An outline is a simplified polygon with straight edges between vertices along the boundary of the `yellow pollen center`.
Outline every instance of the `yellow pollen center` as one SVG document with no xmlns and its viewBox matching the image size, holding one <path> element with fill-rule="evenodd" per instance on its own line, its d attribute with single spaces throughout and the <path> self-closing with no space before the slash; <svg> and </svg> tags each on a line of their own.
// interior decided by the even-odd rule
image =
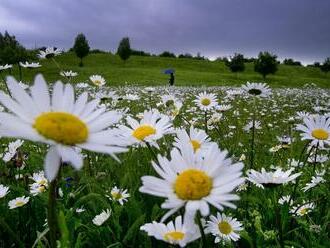
<svg viewBox="0 0 330 248">
<path fill-rule="evenodd" d="M 193 147 L 195 153 L 201 146 L 201 145 L 199 141 L 195 140 L 192 140 L 190 141 Z"/>
<path fill-rule="evenodd" d="M 122 198 L 122 194 L 118 192 L 117 194 L 117 192 L 113 192 L 112 194 L 111 192 L 112 197 L 116 200 L 118 200 Z"/>
<path fill-rule="evenodd" d="M 164 239 L 167 241 L 179 241 L 183 239 L 185 235 L 183 232 L 173 231 L 175 232 L 169 232 L 164 235 Z"/>
<path fill-rule="evenodd" d="M 194 169 L 189 169 L 182 172 L 182 173 L 178 175 L 174 185 L 174 189 L 176 194 L 180 199 L 185 200 L 199 200 L 203 198 L 204 197 L 209 195 L 212 188 L 213 183 L 211 178 L 204 172 L 200 170 Z"/>
<path fill-rule="evenodd" d="M 218 227 L 220 232 L 223 234 L 227 235 L 231 233 L 232 232 L 232 228 L 230 224 L 229 223 L 225 221 L 222 221 L 218 223 Z"/>
<path fill-rule="evenodd" d="M 22 201 L 17 201 L 15 204 L 16 207 L 20 207 L 26 204 Z"/>
<path fill-rule="evenodd" d="M 317 139 L 320 140 L 327 140 L 329 137 L 329 133 L 325 130 L 321 128 L 319 129 L 314 129 L 312 132 L 312 136 Z"/>
<path fill-rule="evenodd" d="M 48 112 L 42 114 L 36 118 L 33 126 L 38 132 L 40 134 L 46 138 L 50 139 L 62 144 L 69 145 L 73 145 L 85 142 L 88 137 L 88 129 L 85 123 L 75 116 L 71 114 L 63 112 Z"/>
<path fill-rule="evenodd" d="M 141 125 L 141 126 L 137 128 L 134 130 L 132 135 L 137 139 L 141 141 L 145 139 L 148 136 L 152 135 L 156 133 L 156 129 L 149 125 Z"/>
<path fill-rule="evenodd" d="M 211 103 L 210 99 L 206 98 L 205 98 L 201 100 L 201 104 L 205 106 L 207 106 Z"/>
<path fill-rule="evenodd" d="M 299 211 L 301 215 L 303 215 L 307 214 L 308 210 L 308 208 L 304 208 Z"/>
</svg>

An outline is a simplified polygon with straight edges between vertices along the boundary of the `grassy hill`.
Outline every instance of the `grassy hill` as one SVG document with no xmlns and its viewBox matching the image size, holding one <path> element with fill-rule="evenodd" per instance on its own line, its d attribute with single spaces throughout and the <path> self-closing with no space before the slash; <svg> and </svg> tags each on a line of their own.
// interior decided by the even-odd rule
<svg viewBox="0 0 330 248">
<path fill-rule="evenodd" d="M 72 82 L 78 82 L 87 81 L 89 76 L 93 74 L 99 74 L 105 77 L 109 85 L 122 85 L 126 82 L 129 84 L 154 85 L 166 85 L 168 81 L 168 75 L 163 75 L 162 70 L 166 68 L 174 68 L 176 71 L 176 85 L 192 85 L 196 86 L 201 85 L 239 85 L 247 81 L 254 81 L 259 82 L 263 81 L 261 75 L 254 72 L 252 63 L 246 64 L 246 69 L 244 73 L 235 74 L 230 72 L 223 62 L 216 62 L 188 59 L 149 57 L 131 56 L 127 62 L 121 61 L 119 57 L 111 54 L 91 54 L 84 59 L 84 67 L 78 67 L 78 58 L 72 53 L 67 53 L 56 57 L 56 60 L 63 70 L 72 70 L 80 73 Z M 330 76 L 323 73 L 317 68 L 280 65 L 277 74 L 267 76 L 265 81 L 273 87 L 299 87 L 307 83 L 314 83 L 322 87 L 330 88 Z M 31 81 L 36 72 L 41 72 L 47 80 L 52 81 L 60 79 L 59 70 L 52 60 L 41 60 L 42 67 L 34 70 L 23 69 L 23 81 Z M 18 79 L 18 68 L 14 66 L 12 72 Z"/>
</svg>

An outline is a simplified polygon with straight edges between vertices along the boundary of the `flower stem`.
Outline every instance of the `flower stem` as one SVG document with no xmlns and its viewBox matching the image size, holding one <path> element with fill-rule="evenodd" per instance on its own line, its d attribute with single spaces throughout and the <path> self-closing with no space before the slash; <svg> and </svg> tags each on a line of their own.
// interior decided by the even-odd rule
<svg viewBox="0 0 330 248">
<path fill-rule="evenodd" d="M 49 190 L 48 205 L 48 210 L 47 219 L 49 230 L 50 239 L 49 243 L 51 248 L 52 248 L 56 247 L 56 243 L 58 230 L 57 211 L 56 206 L 57 188 L 57 184 L 58 180 L 56 177 L 54 180 L 50 182 Z"/>
<path fill-rule="evenodd" d="M 204 122 L 205 126 L 205 132 L 208 133 L 208 129 L 207 120 L 207 111 L 205 111 L 204 121 L 205 123 Z"/>
</svg>

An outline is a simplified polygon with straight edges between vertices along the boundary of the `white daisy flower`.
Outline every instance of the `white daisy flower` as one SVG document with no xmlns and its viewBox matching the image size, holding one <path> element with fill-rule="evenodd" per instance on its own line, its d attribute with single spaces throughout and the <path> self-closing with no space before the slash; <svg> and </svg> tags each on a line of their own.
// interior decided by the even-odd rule
<svg viewBox="0 0 330 248">
<path fill-rule="evenodd" d="M 242 173 L 243 164 L 239 162 L 233 164 L 230 158 L 226 158 L 228 151 L 220 151 L 216 144 L 212 144 L 204 154 L 202 159 L 199 153 L 194 153 L 193 148 L 189 143 L 185 148 L 182 148 L 181 153 L 175 147 L 171 153 L 171 159 L 169 160 L 165 157 L 158 155 L 158 164 L 152 161 L 152 166 L 161 178 L 150 176 L 143 176 L 142 179 L 143 184 L 139 191 L 145 193 L 165 198 L 167 200 L 162 204 L 162 208 L 171 209 L 163 218 L 164 220 L 179 209 L 185 206 L 187 216 L 193 216 L 199 209 L 203 216 L 209 215 L 209 203 L 220 210 L 223 210 L 224 206 L 234 208 L 235 206 L 231 201 L 240 199 L 236 194 L 230 193 L 245 180 L 241 177 Z"/>
<path fill-rule="evenodd" d="M 56 56 L 61 54 L 62 52 L 62 50 L 54 47 L 48 47 L 44 50 L 46 51 L 40 50 L 38 56 L 38 57 L 42 59 L 48 58 L 46 59 L 48 59 Z"/>
<path fill-rule="evenodd" d="M 45 185 L 47 188 L 48 184 L 48 181 L 45 176 L 44 173 L 44 171 L 38 171 L 40 172 L 33 173 L 32 177 L 31 178 L 34 182 L 40 185 Z"/>
<path fill-rule="evenodd" d="M 194 241 L 200 238 L 200 232 L 198 226 L 190 222 L 186 222 L 184 223 L 181 216 L 177 216 L 174 223 L 172 221 L 166 224 L 156 222 L 148 223 L 140 227 L 140 230 L 146 231 L 148 235 L 156 238 L 156 239 L 164 241 L 173 245 L 178 245 L 181 247 L 185 247 L 189 243 Z"/>
<path fill-rule="evenodd" d="M 95 85 L 99 87 L 104 86 L 106 83 L 105 79 L 102 76 L 98 75 L 93 75 L 89 77 L 90 81 Z"/>
<path fill-rule="evenodd" d="M 9 209 L 13 209 L 24 206 L 26 204 L 29 202 L 30 197 L 29 197 L 21 196 L 23 197 L 18 197 L 8 202 Z"/>
<path fill-rule="evenodd" d="M 131 194 L 127 193 L 127 189 L 120 189 L 116 186 L 112 188 L 110 194 L 112 195 L 108 196 L 112 201 L 117 201 L 122 205 L 126 202 L 127 202 L 130 195 Z"/>
<path fill-rule="evenodd" d="M 15 156 L 17 152 L 17 149 L 21 147 L 23 145 L 24 141 L 19 139 L 17 140 L 9 143 L 7 148 L 6 149 L 2 159 L 3 159 L 4 162 L 8 162 L 12 160 Z"/>
<path fill-rule="evenodd" d="M 321 116 L 317 115 L 318 116 L 308 118 L 304 118 L 303 123 L 304 121 L 304 125 L 300 124 L 297 125 L 296 129 L 303 132 L 304 133 L 301 133 L 302 140 L 309 140 L 311 141 L 311 145 L 315 146 L 324 147 L 324 145 L 330 145 L 330 118 L 326 118 L 325 116 Z"/>
<path fill-rule="evenodd" d="M 95 216 L 92 221 L 95 225 L 100 226 L 109 218 L 111 214 L 111 210 L 109 209 L 105 210 L 103 210 L 100 214 Z"/>
<path fill-rule="evenodd" d="M 79 207 L 81 208 L 76 208 L 75 212 L 77 213 L 81 213 L 87 210 L 83 207 Z"/>
<path fill-rule="evenodd" d="M 239 231 L 243 230 L 242 225 L 236 218 L 233 218 L 224 214 L 220 214 L 218 211 L 217 216 L 215 216 L 211 215 L 209 221 L 207 221 L 206 226 L 205 232 L 207 233 L 211 233 L 216 237 L 215 239 L 215 243 L 219 243 L 222 240 L 227 241 L 234 240 L 232 241 L 237 241 L 240 237 L 238 233 L 236 232 L 241 232 Z"/>
<path fill-rule="evenodd" d="M 142 120 L 138 121 L 134 119 L 129 116 L 126 118 L 128 126 L 119 125 L 118 132 L 118 136 L 122 138 L 124 142 L 128 142 L 126 143 L 130 145 L 137 144 L 145 144 L 146 141 L 151 145 L 158 147 L 156 141 L 161 138 L 166 134 L 172 133 L 172 124 L 169 117 L 161 114 L 159 112 L 150 110 L 152 111 L 146 111 L 143 113 Z"/>
<path fill-rule="evenodd" d="M 138 95 L 134 94 L 126 94 L 123 98 L 129 101 L 136 101 L 140 99 L 140 97 Z"/>
<path fill-rule="evenodd" d="M 217 98 L 215 94 L 211 93 L 201 92 L 203 93 L 199 93 L 197 97 L 193 102 L 195 102 L 195 103 L 202 111 L 206 111 L 210 110 L 214 108 L 218 105 Z"/>
<path fill-rule="evenodd" d="M 30 63 L 26 61 L 27 62 L 22 63 L 24 62 L 19 62 L 19 65 L 24 68 L 37 68 L 41 67 L 41 66 L 39 62 L 32 62 Z"/>
<path fill-rule="evenodd" d="M 247 171 L 247 180 L 248 180 L 253 183 L 260 188 L 277 186 L 283 184 L 285 184 L 294 180 L 302 173 L 299 173 L 291 174 L 294 169 L 290 169 L 286 171 L 282 171 L 282 170 L 283 169 L 279 168 L 274 171 L 266 172 L 265 168 L 261 168 L 261 172 L 256 171 L 252 169 Z"/>
<path fill-rule="evenodd" d="M 314 203 L 303 203 L 302 205 L 298 206 L 293 206 L 290 211 L 291 214 L 298 216 L 303 216 L 307 214 L 312 211 L 312 209 L 316 208 Z"/>
<path fill-rule="evenodd" d="M 248 122 L 243 128 L 244 131 L 249 132 L 250 132 L 250 131 L 253 127 L 253 122 L 252 120 Z M 257 130 L 261 129 L 261 122 L 257 120 L 254 122 L 254 128 Z"/>
<path fill-rule="evenodd" d="M 51 181 L 56 177 L 61 161 L 71 163 L 76 169 L 80 169 L 83 165 L 83 159 L 77 147 L 97 152 L 107 153 L 114 157 L 116 153 L 126 151 L 126 149 L 119 146 L 121 141 L 114 137 L 112 129 L 107 128 L 120 120 L 121 115 L 114 111 L 108 111 L 104 108 L 98 108 L 98 100 L 88 101 L 88 97 L 87 93 L 81 94 L 76 101 L 73 88 L 70 84 L 64 85 L 60 82 L 56 83 L 53 88 L 52 98 L 50 97 L 47 85 L 42 76 L 38 75 L 35 80 L 35 84 L 31 88 L 31 96 L 19 86 L 14 78 L 8 77 L 7 84 L 12 96 L 8 96 L 4 92 L 0 92 L 0 101 L 11 113 L 0 112 L 1 135 L 7 137 L 18 137 L 34 141 L 46 143 L 50 145 L 44 164 L 46 177 Z"/>
<path fill-rule="evenodd" d="M 6 65 L 0 65 L 0 71 L 12 68 L 12 65 L 8 64 L 4 64 Z"/>
<path fill-rule="evenodd" d="M 196 129 L 192 126 L 191 126 L 189 131 L 189 135 L 184 129 L 181 129 L 177 130 L 177 136 L 173 145 L 174 146 L 181 150 L 188 144 L 191 144 L 193 148 L 194 152 L 201 151 L 203 151 L 209 147 L 212 143 L 210 139 L 204 130 Z"/>
<path fill-rule="evenodd" d="M 2 198 L 6 196 L 10 191 L 9 192 L 9 187 L 5 186 L 1 184 L 0 185 L 0 198 Z"/>
<path fill-rule="evenodd" d="M 283 204 L 288 203 L 290 205 L 292 205 L 293 201 L 291 198 L 290 200 L 291 196 L 289 195 L 285 195 L 287 196 L 282 196 L 278 201 L 278 203 L 281 205 L 285 205 Z"/>
<path fill-rule="evenodd" d="M 252 83 L 248 82 L 244 85 L 242 85 L 242 90 L 247 94 L 254 96 L 266 97 L 270 95 L 271 94 L 271 90 L 267 84 L 263 83 Z"/>
<path fill-rule="evenodd" d="M 306 187 L 303 187 L 303 191 L 305 192 L 312 188 L 313 188 L 319 184 L 325 182 L 325 179 L 321 176 L 313 176 L 311 180 L 312 181 L 308 183 L 304 186 Z"/>
<path fill-rule="evenodd" d="M 72 70 L 68 71 L 61 71 L 60 74 L 62 76 L 71 79 L 69 78 L 75 77 L 79 74 L 77 72 L 73 72 Z"/>
<path fill-rule="evenodd" d="M 35 196 L 41 193 L 44 193 L 47 189 L 46 185 L 38 184 L 39 183 L 34 183 L 30 185 L 30 195 L 31 193 L 34 197 Z"/>
</svg>

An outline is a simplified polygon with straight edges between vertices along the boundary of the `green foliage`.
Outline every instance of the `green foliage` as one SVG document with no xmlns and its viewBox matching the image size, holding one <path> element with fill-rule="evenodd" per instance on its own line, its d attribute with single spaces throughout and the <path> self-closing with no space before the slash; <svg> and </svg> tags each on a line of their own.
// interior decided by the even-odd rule
<svg viewBox="0 0 330 248">
<path fill-rule="evenodd" d="M 257 59 L 254 63 L 254 70 L 262 75 L 264 79 L 265 79 L 268 74 L 275 74 L 275 73 L 278 69 L 278 64 L 277 59 L 276 61 L 277 56 L 272 54 L 268 52 L 260 52 Z"/>
<path fill-rule="evenodd" d="M 126 61 L 131 55 L 131 51 L 130 42 L 128 37 L 124 37 L 120 42 L 117 50 L 117 54 L 119 55 L 122 60 Z"/>
<path fill-rule="evenodd" d="M 15 36 L 11 36 L 7 31 L 4 34 L 4 35 L 0 33 L 0 64 L 18 64 L 19 62 L 23 62 L 33 58 L 35 57 L 35 53 L 27 51 L 16 39 Z"/>
<path fill-rule="evenodd" d="M 295 61 L 291 58 L 287 59 L 285 59 L 283 60 L 283 64 L 287 65 L 296 66 L 301 66 L 301 62 L 297 61 Z"/>
<path fill-rule="evenodd" d="M 175 54 L 168 51 L 165 51 L 163 52 L 157 56 L 161 57 L 174 58 L 176 58 L 176 55 Z"/>
<path fill-rule="evenodd" d="M 323 73 L 328 73 L 330 70 L 330 57 L 328 57 L 323 63 L 320 67 L 321 71 L 325 72 Z"/>
<path fill-rule="evenodd" d="M 230 69 L 230 71 L 235 73 L 244 71 L 245 69 L 245 63 L 244 65 L 245 60 L 243 55 L 238 53 L 234 53 L 236 54 L 230 59 L 232 60 L 228 61 L 225 63 L 228 68 Z"/>
<path fill-rule="evenodd" d="M 76 56 L 80 58 L 80 61 L 79 66 L 83 66 L 83 64 L 82 59 L 87 56 L 90 50 L 90 48 L 87 40 L 84 34 L 81 33 L 76 36 L 75 41 L 73 48 L 74 52 L 75 52 Z"/>
</svg>

